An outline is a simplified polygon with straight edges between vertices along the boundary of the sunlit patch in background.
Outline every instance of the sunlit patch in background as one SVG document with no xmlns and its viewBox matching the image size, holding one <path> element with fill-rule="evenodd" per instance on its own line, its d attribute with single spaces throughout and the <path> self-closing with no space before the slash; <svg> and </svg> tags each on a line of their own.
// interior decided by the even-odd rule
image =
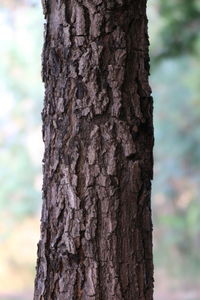
<svg viewBox="0 0 200 300">
<path fill-rule="evenodd" d="M 41 204 L 41 163 L 43 152 L 43 146 L 41 136 L 41 122 L 40 113 L 42 108 L 43 90 L 40 73 L 41 65 L 41 54 L 43 34 L 43 18 L 39 1 L 22 1 L 6 0 L 0 2 L 0 93 L 1 99 L 0 122 L 0 166 L 0 261 L 0 299 L 4 300 L 13 299 L 32 299 L 32 295 L 36 258 L 36 246 L 39 239 L 39 219 Z"/>
<path fill-rule="evenodd" d="M 200 277 L 200 138 L 200 41 L 199 34 L 200 6 L 198 1 L 182 0 L 181 5 L 178 0 L 168 1 L 149 1 L 148 13 L 151 48 L 151 82 L 154 98 L 155 152 L 155 164 L 153 188 L 154 241 L 155 277 L 155 300 L 200 300 L 200 288 L 197 281 Z M 0 122 L 0 166 L 0 300 L 32 300 L 36 258 L 36 247 L 39 237 L 39 224 L 41 205 L 41 163 L 43 152 L 43 147 L 41 135 L 41 121 L 40 114 L 43 102 L 43 88 L 40 75 L 41 65 L 41 55 L 43 39 L 43 19 L 40 0 L 0 0 L 0 91 L 1 99 Z"/>
</svg>

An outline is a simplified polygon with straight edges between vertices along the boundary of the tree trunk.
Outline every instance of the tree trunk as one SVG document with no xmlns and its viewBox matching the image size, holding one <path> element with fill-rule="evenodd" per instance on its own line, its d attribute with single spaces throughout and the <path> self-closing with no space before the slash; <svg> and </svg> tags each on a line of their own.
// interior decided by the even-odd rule
<svg viewBox="0 0 200 300">
<path fill-rule="evenodd" d="M 41 223 L 41 239 L 38 246 L 38 256 L 34 300 L 71 300 L 76 299 L 105 300 L 153 300 L 152 228 L 150 200 L 152 172 L 152 149 L 153 145 L 152 102 L 151 91 L 148 83 L 149 63 L 146 6 L 146 0 L 43 0 L 44 12 L 47 20 L 43 56 L 43 78 L 45 85 L 45 100 L 43 114 L 43 135 L 45 144 L 43 194 L 43 207 Z"/>
</svg>

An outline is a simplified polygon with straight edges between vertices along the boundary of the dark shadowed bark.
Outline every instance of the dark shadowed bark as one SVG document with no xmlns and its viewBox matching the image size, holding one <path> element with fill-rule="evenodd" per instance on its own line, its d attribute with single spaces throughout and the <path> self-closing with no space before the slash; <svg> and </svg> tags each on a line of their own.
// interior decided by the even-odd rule
<svg viewBox="0 0 200 300">
<path fill-rule="evenodd" d="M 149 63 L 146 6 L 146 0 L 43 0 L 44 12 L 47 20 L 43 56 L 43 78 L 45 85 L 45 100 L 43 114 L 43 134 L 45 145 L 43 195 L 43 207 L 41 223 L 41 239 L 38 246 L 38 258 L 34 300 L 67 300 L 80 299 L 103 300 L 153 300 L 152 228 L 150 200 L 152 172 L 152 155 L 153 139 L 151 90 L 148 83 Z"/>
</svg>

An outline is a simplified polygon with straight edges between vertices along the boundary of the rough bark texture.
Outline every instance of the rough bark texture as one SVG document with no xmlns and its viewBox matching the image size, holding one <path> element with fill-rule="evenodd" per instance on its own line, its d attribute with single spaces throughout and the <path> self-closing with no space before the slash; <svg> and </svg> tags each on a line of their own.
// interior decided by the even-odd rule
<svg viewBox="0 0 200 300">
<path fill-rule="evenodd" d="M 44 13 L 47 18 L 43 56 L 43 78 L 45 85 L 45 100 L 43 114 L 43 134 L 45 145 L 43 195 L 43 207 L 41 223 L 41 239 L 38 246 L 38 258 L 34 300 L 71 300 L 75 299 L 108 300 L 153 300 L 152 228 L 150 200 L 152 172 L 152 156 L 153 138 L 151 89 L 148 84 L 149 63 L 146 9 L 146 0 L 43 0 Z"/>
</svg>

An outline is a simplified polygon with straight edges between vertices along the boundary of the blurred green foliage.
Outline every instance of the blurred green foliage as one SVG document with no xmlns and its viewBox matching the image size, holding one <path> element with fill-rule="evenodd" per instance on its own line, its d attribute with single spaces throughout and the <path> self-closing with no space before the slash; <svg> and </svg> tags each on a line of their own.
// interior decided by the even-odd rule
<svg viewBox="0 0 200 300">
<path fill-rule="evenodd" d="M 166 0 L 161 0 L 156 3 L 158 7 L 158 11 L 160 18 L 159 25 L 159 29 L 160 44 L 155 53 L 155 56 L 152 51 L 152 59 L 154 63 L 166 58 L 167 57 L 177 57 L 181 55 L 190 54 L 199 55 L 199 38 L 200 16 L 200 4 L 199 0 L 172 0 L 164 1 Z"/>
<path fill-rule="evenodd" d="M 153 189 L 153 206 L 155 237 L 155 262 L 180 277 L 187 277 L 187 280 L 194 281 L 198 278 L 200 267 L 200 254 L 198 250 L 200 246 L 200 227 L 199 223 L 200 215 L 200 147 L 199 139 L 200 133 L 200 86 L 199 82 L 200 74 L 200 34 L 199 30 L 200 22 L 200 1 L 179 0 L 161 1 L 149 3 L 149 27 L 151 44 L 150 48 L 152 72 L 151 81 L 154 99 L 154 114 L 155 142 L 154 155 L 155 161 Z"/>
<path fill-rule="evenodd" d="M 1 146 L 0 155 L 0 162 L 1 166 L 0 177 L 0 219 L 3 216 L 8 216 L 16 220 L 23 216 L 37 213 L 41 202 L 41 194 L 39 188 L 35 187 L 34 183 L 41 174 L 41 169 L 40 165 L 41 157 L 38 156 L 38 161 L 34 161 L 34 151 L 39 155 L 41 146 L 35 144 L 35 131 L 39 132 L 41 126 L 40 113 L 42 105 L 43 91 L 40 75 L 40 59 L 42 44 L 42 31 L 43 26 L 42 13 L 38 6 L 27 5 L 23 0 L 20 5 L 12 1 L 1 3 L 0 17 L 1 21 L 0 48 L 0 54 L 2 58 L 0 64 L 0 86 L 2 102 L 0 124 L 1 128 L 0 141 Z M 36 140 L 40 143 L 40 137 Z"/>
</svg>

